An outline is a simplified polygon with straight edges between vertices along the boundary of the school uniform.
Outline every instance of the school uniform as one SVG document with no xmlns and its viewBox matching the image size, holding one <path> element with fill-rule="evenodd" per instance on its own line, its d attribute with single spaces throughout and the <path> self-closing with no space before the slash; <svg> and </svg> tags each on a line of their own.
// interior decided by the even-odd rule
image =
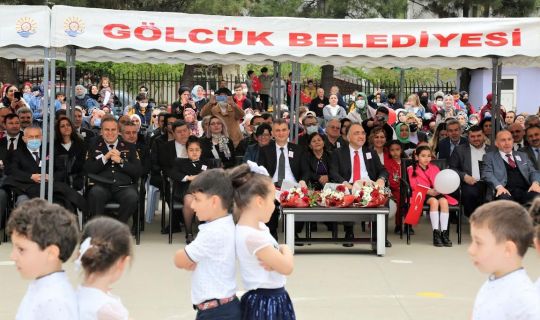
<svg viewBox="0 0 540 320">
<path fill-rule="evenodd" d="M 129 320 L 129 313 L 122 303 L 120 298 L 109 293 L 106 293 L 96 288 L 87 287 L 83 286 L 79 286 L 76 294 L 77 298 L 79 315 L 79 320 L 96 320 L 105 318 L 109 319 L 125 320 Z"/>
<path fill-rule="evenodd" d="M 173 181 L 174 185 L 173 192 L 173 196 L 175 200 L 183 202 L 184 195 L 186 193 L 190 183 L 191 182 L 187 180 L 187 176 L 197 175 L 208 169 L 213 168 L 213 164 L 214 162 L 207 159 L 200 159 L 196 161 L 193 161 L 187 158 L 175 158 L 174 161 L 173 166 L 165 168 L 165 172 L 168 177 Z"/>
<path fill-rule="evenodd" d="M 275 271 L 267 271 L 261 266 L 256 254 L 260 250 L 270 246 L 278 249 L 278 242 L 273 238 L 265 224 L 259 222 L 259 229 L 241 225 L 236 225 L 236 252 L 240 267 L 240 271 L 244 287 L 247 291 L 242 297 L 241 301 L 242 313 L 242 319 L 288 320 L 292 319 L 296 319 L 292 302 L 287 292 L 284 287 L 286 283 L 286 277 Z"/>
<path fill-rule="evenodd" d="M 472 320 L 508 320 L 512 319 L 531 320 L 535 320 L 540 319 L 540 295 L 524 269 L 522 268 L 496 279 L 492 276 L 488 279 L 480 289 L 476 297 L 473 309 Z"/>
<path fill-rule="evenodd" d="M 198 265 L 192 274 L 191 287 L 191 297 L 192 303 L 197 311 L 197 319 L 217 319 L 221 320 L 234 319 L 240 319 L 240 303 L 236 295 L 236 267 L 235 244 L 235 227 L 232 215 L 227 216 L 199 225 L 199 232 L 195 240 L 185 247 L 185 251 L 188 257 Z"/>
<path fill-rule="evenodd" d="M 37 319 L 44 320 L 69 320 L 78 319 L 78 309 L 76 295 L 64 271 L 58 271 L 34 280 L 29 285 L 27 291 L 20 304 L 16 316 L 16 320 L 33 320 Z"/>
</svg>

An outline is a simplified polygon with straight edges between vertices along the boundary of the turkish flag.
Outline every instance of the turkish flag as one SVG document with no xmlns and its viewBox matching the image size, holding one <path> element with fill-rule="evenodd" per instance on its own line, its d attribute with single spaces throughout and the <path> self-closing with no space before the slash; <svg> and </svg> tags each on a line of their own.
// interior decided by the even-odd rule
<svg viewBox="0 0 540 320">
<path fill-rule="evenodd" d="M 419 221 L 422 211 L 423 206 L 426 198 L 426 194 L 430 187 L 423 186 L 418 184 L 416 188 L 413 192 L 410 202 L 410 207 L 407 213 L 405 218 L 404 223 L 412 225 L 417 225 Z"/>
</svg>

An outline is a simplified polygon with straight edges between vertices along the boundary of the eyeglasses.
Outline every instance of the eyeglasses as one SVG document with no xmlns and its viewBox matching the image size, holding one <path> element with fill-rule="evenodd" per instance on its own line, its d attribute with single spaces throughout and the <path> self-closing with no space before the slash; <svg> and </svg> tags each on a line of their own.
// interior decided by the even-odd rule
<svg viewBox="0 0 540 320">
<path fill-rule="evenodd" d="M 327 128 L 335 129 L 339 129 L 338 130 L 342 128 L 338 126 L 327 126 Z"/>
</svg>

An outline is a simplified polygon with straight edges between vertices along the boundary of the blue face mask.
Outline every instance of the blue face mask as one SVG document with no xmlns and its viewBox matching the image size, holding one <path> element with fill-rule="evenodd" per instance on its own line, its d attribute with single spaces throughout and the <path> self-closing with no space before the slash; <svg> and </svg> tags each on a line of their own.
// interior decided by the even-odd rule
<svg viewBox="0 0 540 320">
<path fill-rule="evenodd" d="M 38 150 L 40 148 L 41 144 L 41 140 L 37 139 L 29 139 L 27 143 L 27 147 L 31 150 Z"/>
<path fill-rule="evenodd" d="M 309 135 L 313 133 L 318 132 L 318 126 L 314 125 L 310 126 L 309 125 L 306 129 L 307 134 Z"/>
<path fill-rule="evenodd" d="M 100 127 L 101 123 L 101 120 L 103 119 L 99 118 L 97 119 L 95 119 L 94 122 L 94 126 L 96 127 Z"/>
</svg>

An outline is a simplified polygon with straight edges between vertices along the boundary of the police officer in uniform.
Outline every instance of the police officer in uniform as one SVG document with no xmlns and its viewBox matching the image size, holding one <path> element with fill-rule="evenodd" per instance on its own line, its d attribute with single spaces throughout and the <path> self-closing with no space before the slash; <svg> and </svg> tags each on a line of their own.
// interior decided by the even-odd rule
<svg viewBox="0 0 540 320">
<path fill-rule="evenodd" d="M 134 216 L 137 209 L 138 194 L 137 185 L 137 181 L 142 173 L 142 166 L 135 145 L 126 142 L 119 138 L 119 125 L 112 116 L 103 118 L 101 126 L 101 137 L 97 138 L 93 146 L 89 148 L 87 155 L 87 159 L 84 167 L 90 180 L 94 184 L 88 193 L 88 208 L 90 216 L 100 215 L 104 213 L 105 204 L 111 200 L 120 204 L 118 212 L 120 221 L 127 223 L 130 217 Z"/>
</svg>

